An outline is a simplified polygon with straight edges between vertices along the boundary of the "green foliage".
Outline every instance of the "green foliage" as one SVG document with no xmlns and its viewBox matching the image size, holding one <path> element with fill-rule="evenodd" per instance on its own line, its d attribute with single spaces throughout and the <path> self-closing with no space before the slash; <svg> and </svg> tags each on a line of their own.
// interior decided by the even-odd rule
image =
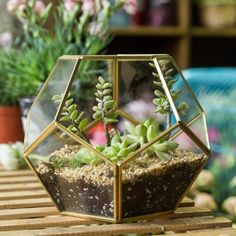
<svg viewBox="0 0 236 236">
<path fill-rule="evenodd" d="M 113 110 L 115 106 L 115 102 L 112 98 L 112 84 L 109 82 L 105 82 L 105 81 L 101 76 L 100 78 L 99 76 L 97 86 L 96 84 L 97 92 L 95 93 L 97 104 L 97 105 L 93 107 L 94 115 L 93 113 L 93 118 L 96 120 L 103 120 L 105 132 L 106 132 L 107 146 L 109 146 L 111 142 L 108 126 L 110 124 L 118 122 L 116 112 L 114 111 Z"/>
<path fill-rule="evenodd" d="M 69 94 L 67 97 L 66 101 L 62 109 L 60 120 L 61 122 L 65 122 L 65 124 L 68 124 L 67 127 L 68 130 L 72 132 L 89 142 L 89 140 L 86 135 L 84 131 L 88 122 L 88 118 L 83 118 L 85 112 L 84 111 L 80 111 L 78 106 L 75 102 L 74 104 L 74 100 Z M 60 103 L 63 97 L 63 93 L 62 95 L 54 95 L 52 98 L 52 100 L 56 103 Z"/>
<path fill-rule="evenodd" d="M 153 76 L 155 80 L 153 82 L 156 88 L 154 92 L 155 96 L 154 100 L 153 98 L 153 103 L 156 107 L 156 111 L 154 112 L 157 112 L 161 114 L 167 114 L 168 122 L 167 121 L 168 128 L 171 124 L 171 113 L 172 113 L 169 101 L 167 96 L 165 93 L 164 88 L 160 80 L 159 81 L 159 76 L 156 72 L 152 72 Z M 174 86 L 177 81 L 177 80 L 174 75 L 174 70 L 170 65 L 170 60 L 162 60 L 159 62 L 164 77 L 171 94 L 172 97 L 175 101 L 178 100 L 181 90 L 176 91 L 175 89 L 174 91 Z M 178 112 L 179 112 L 184 115 L 188 109 L 188 104 L 185 102 L 180 102 L 177 108 Z M 149 63 L 149 64 L 151 68 L 155 68 L 155 66 L 153 63 Z"/>
<path fill-rule="evenodd" d="M 127 143 L 133 144 L 137 144 L 137 147 L 142 146 L 146 143 L 152 141 L 157 136 L 159 132 L 155 128 L 153 124 L 151 124 L 148 120 L 143 123 L 136 126 L 135 126 L 129 122 L 125 122 L 125 126 L 126 130 L 130 133 L 125 136 L 127 141 Z M 160 159 L 165 160 L 170 160 L 171 157 L 167 154 L 168 151 L 176 149 L 178 146 L 177 142 L 172 141 L 165 141 L 161 140 L 153 144 L 148 150 L 149 154 L 151 154 L 155 153 Z"/>
<path fill-rule="evenodd" d="M 77 1 L 76 5 L 71 12 L 66 11 L 62 0 L 53 6 L 53 12 L 54 18 L 52 26 L 49 31 L 45 24 L 49 19 L 50 13 L 52 16 L 52 3 L 48 4 L 43 12 L 39 14 L 35 12 L 35 0 L 28 0 L 24 6 L 24 12 L 20 9 L 16 11 L 16 15 L 22 23 L 23 29 L 23 34 L 21 38 L 17 38 L 13 48 L 8 52 L 0 52 L 0 90 L 1 96 L 0 105 L 14 105 L 18 103 L 18 98 L 36 95 L 38 89 L 48 76 L 57 59 L 62 55 L 69 54 L 81 55 L 88 54 L 98 54 L 102 52 L 111 41 L 111 37 L 108 28 L 110 19 L 115 12 L 123 6 L 123 1 L 116 1 L 103 7 L 100 12 L 89 16 L 87 12 L 81 12 L 81 7 L 82 1 Z M 98 69 L 99 65 L 95 63 L 92 63 L 81 69 L 81 75 L 78 79 L 80 80 L 80 87 L 83 92 L 83 99 L 85 100 L 92 97 L 92 85 L 88 83 L 85 75 L 89 70 Z M 99 29 L 97 33 L 90 32 L 88 29 L 91 23 L 97 23 Z"/>
</svg>

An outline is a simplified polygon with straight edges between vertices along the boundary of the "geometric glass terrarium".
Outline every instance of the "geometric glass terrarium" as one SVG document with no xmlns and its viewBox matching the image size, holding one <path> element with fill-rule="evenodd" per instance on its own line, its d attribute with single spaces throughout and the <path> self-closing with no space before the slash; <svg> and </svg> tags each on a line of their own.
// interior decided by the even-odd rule
<svg viewBox="0 0 236 236">
<path fill-rule="evenodd" d="M 189 188 L 209 158 L 210 153 L 205 116 L 202 109 L 171 56 L 167 55 L 101 55 L 97 56 L 63 56 L 59 58 L 55 66 L 34 102 L 28 115 L 28 121 L 25 139 L 25 158 L 38 177 L 59 210 L 64 214 L 90 218 L 112 222 L 120 222 L 150 218 L 161 214 L 173 212 L 178 206 Z"/>
</svg>

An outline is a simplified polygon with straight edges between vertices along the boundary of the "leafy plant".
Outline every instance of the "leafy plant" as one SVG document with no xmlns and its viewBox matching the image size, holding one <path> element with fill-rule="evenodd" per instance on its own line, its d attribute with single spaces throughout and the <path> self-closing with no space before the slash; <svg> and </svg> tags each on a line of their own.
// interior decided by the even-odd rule
<svg viewBox="0 0 236 236">
<path fill-rule="evenodd" d="M 165 93 L 164 88 L 162 83 L 159 79 L 159 75 L 156 71 L 152 73 L 154 77 L 155 80 L 153 82 L 156 88 L 154 92 L 155 96 L 156 96 L 153 100 L 153 102 L 156 107 L 156 112 L 167 115 L 167 128 L 171 126 L 171 119 L 172 113 L 170 104 L 167 96 Z M 182 91 L 180 90 L 175 91 L 174 86 L 178 79 L 174 76 L 174 69 L 170 67 L 170 61 L 168 60 L 161 60 L 159 63 L 164 77 L 168 87 L 171 95 L 174 100 L 178 100 L 179 95 Z M 186 102 L 182 102 L 177 106 L 177 111 L 184 115 L 188 109 L 188 105 Z M 151 63 L 149 63 L 150 67 L 156 69 L 156 68 L 155 64 Z"/>
<path fill-rule="evenodd" d="M 94 106 L 93 109 L 95 113 L 93 115 L 94 120 L 98 120 L 102 119 L 104 124 L 104 128 L 106 135 L 107 143 L 108 147 L 111 143 L 111 137 L 110 137 L 108 125 L 114 123 L 118 122 L 116 112 L 113 111 L 115 104 L 114 100 L 113 100 L 111 95 L 112 91 L 112 84 L 109 82 L 105 82 L 105 81 L 101 76 L 98 78 L 98 82 L 96 86 L 97 90 L 95 94 L 97 103 L 97 106 Z"/>
<path fill-rule="evenodd" d="M 90 143 L 90 142 L 84 131 L 85 128 L 88 122 L 88 118 L 83 118 L 85 112 L 84 111 L 80 111 L 77 104 L 75 102 L 74 104 L 74 99 L 72 98 L 70 94 L 69 94 L 64 105 L 62 109 L 61 118 L 60 116 L 60 121 L 65 122 L 69 124 L 67 128 L 70 131 L 74 133 L 84 139 L 88 142 Z M 54 95 L 52 98 L 52 100 L 56 103 L 60 103 L 62 99 L 63 95 L 64 94 L 60 95 Z"/>
<path fill-rule="evenodd" d="M 8 53 L 0 53 L 0 89 L 2 98 L 0 103 L 4 105 L 13 105 L 17 104 L 19 98 L 29 96 L 34 96 L 41 84 L 45 81 L 57 59 L 62 55 L 67 54 L 78 54 L 82 55 L 87 54 L 98 54 L 102 52 L 111 41 L 111 36 L 108 30 L 110 20 L 113 14 L 125 5 L 124 0 L 109 1 L 103 6 L 103 1 L 96 1 L 101 9 L 95 9 L 95 3 L 94 1 L 93 13 L 84 10 L 83 5 L 85 1 L 71 1 L 74 7 L 68 10 L 64 1 L 60 0 L 52 7 L 52 2 L 46 6 L 39 0 L 30 0 L 28 1 L 19 1 L 15 3 L 14 9 L 11 13 L 15 15 L 22 24 L 23 32 L 22 37 L 17 39 Z M 92 63 L 87 67 L 81 67 L 81 75 L 78 79 L 80 80 L 80 87 L 83 92 L 83 100 L 90 99 L 92 94 L 92 89 L 93 84 L 89 84 L 85 74 L 91 70 L 98 69 L 100 65 Z M 50 30 L 46 26 L 52 13 L 52 9 L 54 17 Z M 40 11 L 35 11 L 38 1 L 44 6 Z"/>
</svg>

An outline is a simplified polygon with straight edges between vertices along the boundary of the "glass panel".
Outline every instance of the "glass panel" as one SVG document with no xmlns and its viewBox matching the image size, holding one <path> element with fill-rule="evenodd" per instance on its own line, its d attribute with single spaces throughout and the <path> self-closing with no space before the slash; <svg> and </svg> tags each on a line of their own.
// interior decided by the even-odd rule
<svg viewBox="0 0 236 236">
<path fill-rule="evenodd" d="M 113 218 L 114 211 L 113 190 L 114 176 L 113 171 L 113 167 L 103 161 L 92 152 L 73 140 L 60 130 L 56 129 L 29 155 L 29 159 L 34 166 L 41 180 L 60 210 L 65 211 Z"/>
<path fill-rule="evenodd" d="M 153 71 L 157 75 L 156 69 L 149 65 L 154 61 L 119 61 L 119 86 L 119 109 L 126 113 L 137 120 L 137 121 L 143 123 L 146 119 L 150 119 L 158 125 L 163 129 L 163 124 L 165 123 L 166 117 L 159 112 L 155 113 L 156 107 L 153 103 L 155 86 L 152 82 L 157 79 L 153 75 Z M 163 89 L 160 90 L 163 92 Z"/>
<path fill-rule="evenodd" d="M 158 62 L 160 66 L 166 82 L 172 96 L 174 104 L 178 112 L 181 121 L 185 122 L 186 123 L 190 121 L 195 117 L 201 113 L 201 110 L 193 96 L 190 89 L 186 84 L 186 81 L 178 71 L 173 63 L 170 59 L 166 60 L 159 60 Z M 172 119 L 171 124 L 176 123 L 175 118 L 172 113 Z"/>
<path fill-rule="evenodd" d="M 205 145 L 205 146 L 209 148 L 209 142 L 206 123 L 204 116 L 205 115 L 201 115 L 199 118 L 190 125 L 187 126 L 191 129 L 191 130 Z"/>
<path fill-rule="evenodd" d="M 74 129 L 72 131 L 88 142 L 92 135 L 91 133 L 95 130 L 94 128 L 86 129 L 87 125 L 88 125 L 92 122 L 99 122 L 95 126 L 101 131 L 103 126 L 99 120 L 101 120 L 101 116 L 95 119 L 93 116 L 94 112 L 93 107 L 98 106 L 98 97 L 95 95 L 100 91 L 102 98 L 99 100 L 103 108 L 104 106 L 103 98 L 106 96 L 110 96 L 110 100 L 114 99 L 113 98 L 113 61 L 111 60 L 104 61 L 83 59 L 80 64 L 74 80 L 71 87 L 69 92 L 70 94 L 68 97 L 61 114 L 59 118 L 59 122 L 63 125 L 68 128 L 72 124 L 74 125 Z M 84 119 L 85 124 L 84 130 L 82 135 L 78 127 Z M 102 85 L 100 80 L 99 82 L 99 78 L 104 80 L 105 87 L 100 89 L 97 87 Z M 114 108 L 116 102 L 108 109 L 110 110 Z M 107 86 L 108 81 L 111 85 L 107 87 Z M 74 118 L 72 113 L 75 111 Z M 66 120 L 65 116 L 70 117 Z M 106 89 L 106 93 L 104 96 L 105 91 Z M 105 114 L 107 111 L 103 113 Z"/>
<path fill-rule="evenodd" d="M 126 218 L 164 212 L 173 211 L 177 204 L 192 182 L 207 159 L 207 157 L 195 143 L 187 136 L 174 138 L 174 141 L 168 141 L 168 134 L 166 136 L 142 152 L 133 160 L 125 164 L 122 171 L 122 217 Z M 187 149 L 185 143 L 189 144 Z"/>
<path fill-rule="evenodd" d="M 43 87 L 32 106 L 28 115 L 28 121 L 25 138 L 25 147 L 28 147 L 45 129 L 50 124 L 51 124 L 55 117 L 59 104 L 52 101 L 52 97 L 57 94 L 59 95 L 64 93 L 68 82 L 72 73 L 74 67 L 76 63 L 76 60 L 64 60 L 60 59 L 56 65 L 48 80 Z"/>
</svg>

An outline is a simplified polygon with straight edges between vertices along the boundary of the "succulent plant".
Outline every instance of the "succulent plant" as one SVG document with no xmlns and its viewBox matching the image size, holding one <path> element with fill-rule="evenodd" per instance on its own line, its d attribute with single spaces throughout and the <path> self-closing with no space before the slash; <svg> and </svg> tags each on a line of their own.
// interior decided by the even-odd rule
<svg viewBox="0 0 236 236">
<path fill-rule="evenodd" d="M 67 97 L 66 101 L 62 109 L 60 120 L 62 122 L 66 122 L 64 123 L 68 124 L 67 129 L 72 132 L 84 139 L 88 142 L 90 143 L 90 142 L 84 131 L 85 128 L 88 122 L 88 118 L 83 118 L 85 112 L 84 111 L 80 111 L 77 104 L 75 102 L 74 104 L 74 99 L 72 98 L 70 94 Z M 64 94 L 60 95 L 54 95 L 52 98 L 52 100 L 56 103 L 60 103 L 62 99 L 63 95 Z"/>
<path fill-rule="evenodd" d="M 153 82 L 156 88 L 154 92 L 155 96 L 153 100 L 153 102 L 156 107 L 156 112 L 167 115 L 167 128 L 171 126 L 171 117 L 172 113 L 168 98 L 164 91 L 163 85 L 161 81 L 160 82 L 158 73 L 154 72 L 151 74 L 153 75 L 155 80 Z M 174 76 L 174 72 L 175 72 L 173 68 L 170 68 L 170 60 L 161 60 L 159 63 L 166 82 L 171 94 L 172 98 L 176 101 L 178 99 L 179 95 L 182 91 L 180 90 L 176 90 L 175 91 L 174 86 L 178 79 Z M 180 102 L 177 108 L 177 109 L 180 113 L 184 115 L 188 109 L 188 104 L 185 102 Z M 153 63 L 149 63 L 149 66 L 156 69 L 156 67 Z"/>
<path fill-rule="evenodd" d="M 154 125 L 149 121 L 151 120 L 147 120 L 142 124 L 138 124 L 140 125 L 135 126 L 129 122 L 125 122 L 125 128 L 130 133 L 126 135 L 127 142 L 131 144 L 137 144 L 137 146 L 142 146 L 146 143 L 154 140 L 154 138 L 158 135 L 158 131 L 156 130 Z M 160 140 L 153 144 L 148 150 L 148 151 L 150 155 L 155 153 L 161 160 L 170 160 L 171 158 L 167 153 L 169 152 L 168 151 L 176 149 L 178 146 L 177 142 L 165 140 Z"/>
<path fill-rule="evenodd" d="M 94 112 L 93 117 L 96 120 L 100 120 L 102 119 L 104 124 L 104 128 L 106 135 L 107 142 L 107 146 L 110 146 L 111 140 L 111 138 L 109 132 L 108 125 L 114 123 L 118 122 L 117 117 L 117 113 L 113 110 L 115 105 L 115 101 L 113 100 L 111 95 L 112 91 L 112 84 L 109 82 L 105 82 L 105 81 L 101 76 L 99 77 L 98 78 L 98 82 L 96 86 L 97 90 L 95 94 L 97 103 L 97 105 L 93 107 Z"/>
<path fill-rule="evenodd" d="M 96 87 L 97 90 L 95 94 L 97 105 L 93 107 L 93 117 L 95 121 L 103 121 L 107 142 L 106 146 L 98 145 L 96 146 L 96 150 L 100 152 L 113 161 L 116 162 L 124 160 L 130 154 L 147 143 L 154 140 L 154 139 L 159 133 L 159 131 L 151 120 L 147 120 L 142 124 L 135 125 L 129 122 L 125 122 L 125 133 L 121 135 L 119 131 L 113 128 L 109 133 L 108 125 L 118 122 L 117 115 L 115 108 L 115 102 L 112 97 L 112 84 L 105 81 L 100 75 Z M 74 99 L 69 94 L 63 107 L 60 119 L 63 122 L 68 125 L 67 129 L 89 142 L 89 140 L 86 135 L 85 130 L 88 120 L 87 118 L 83 118 L 84 112 L 79 110 L 78 104 L 74 103 Z M 74 168 L 87 164 L 96 165 L 103 161 L 98 158 L 94 152 L 86 148 L 81 147 L 72 159 L 66 159 L 62 157 L 56 158 L 51 158 L 51 161 L 54 166 L 59 168 L 63 166 L 68 166 Z M 144 155 L 154 155 L 163 160 L 169 160 L 172 158 L 168 155 L 168 151 L 176 149 L 178 146 L 177 142 L 162 139 L 156 142 L 141 154 Z M 161 90 L 156 89 L 154 94 L 158 97 L 153 101 L 157 108 L 156 112 L 159 112 L 163 114 L 170 113 L 170 106 L 167 98 Z M 60 103 L 64 94 L 53 96 L 52 100 L 56 103 Z M 168 85 L 171 86 L 177 81 L 168 77 Z M 166 79 L 172 72 L 172 70 L 165 71 Z M 155 80 L 154 84 L 160 87 L 161 83 Z M 176 97 L 178 92 L 172 91 L 172 96 Z M 155 73 L 152 74 L 157 78 Z"/>
</svg>

